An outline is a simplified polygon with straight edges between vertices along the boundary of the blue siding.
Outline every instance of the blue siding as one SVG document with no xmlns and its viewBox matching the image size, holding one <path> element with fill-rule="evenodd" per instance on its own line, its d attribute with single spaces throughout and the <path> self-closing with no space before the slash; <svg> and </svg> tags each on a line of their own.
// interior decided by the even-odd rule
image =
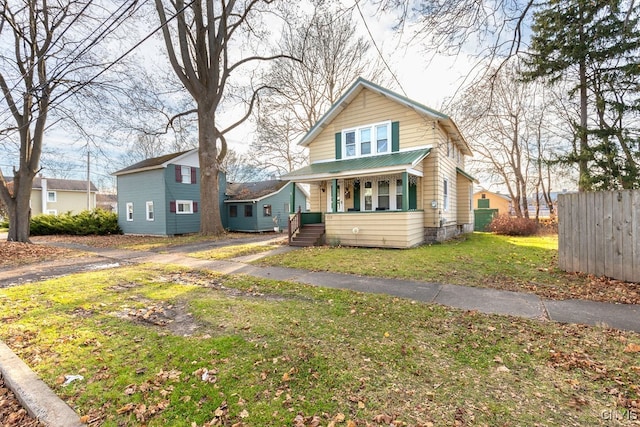
<svg viewBox="0 0 640 427">
<path fill-rule="evenodd" d="M 227 228 L 232 231 L 273 231 L 275 225 L 277 225 L 282 229 L 287 227 L 288 218 L 292 193 L 294 187 L 296 192 L 296 209 L 299 204 L 304 212 L 306 209 L 306 195 L 293 183 L 289 183 L 277 193 L 251 203 L 231 202 L 226 204 L 224 212 L 228 220 Z M 252 206 L 253 217 L 244 217 L 246 204 Z M 271 216 L 265 216 L 264 210 L 265 205 L 271 205 Z M 236 206 L 237 212 L 237 216 L 232 218 L 229 214 L 232 206 Z M 275 217 L 278 223 L 273 222 Z"/>
<path fill-rule="evenodd" d="M 221 219 L 223 226 L 223 228 L 228 229 L 228 224 L 229 220 L 228 215 L 228 207 L 224 204 L 226 189 L 226 174 L 223 172 L 219 172 L 219 206 Z"/>
<path fill-rule="evenodd" d="M 133 174 L 117 176 L 118 223 L 124 234 L 141 234 L 166 235 L 166 214 L 163 209 L 166 204 L 164 188 L 164 170 L 152 170 Z M 146 204 L 150 200 L 154 205 L 154 220 L 149 222 L 146 218 Z M 133 203 L 133 221 L 127 221 L 126 203 Z"/>
<path fill-rule="evenodd" d="M 251 202 L 247 203 L 239 203 L 227 203 L 225 207 L 225 211 L 228 218 L 228 229 L 232 231 L 258 231 L 256 217 L 256 204 Z M 245 206 L 251 206 L 252 212 L 252 217 L 245 217 Z M 237 216 L 235 217 L 230 216 L 231 205 L 236 206 L 237 212 Z"/>
<path fill-rule="evenodd" d="M 163 208 L 166 218 L 166 230 L 168 235 L 195 233 L 199 232 L 200 228 L 200 185 L 199 169 L 196 170 L 196 183 L 191 184 L 176 182 L 176 165 L 170 165 L 163 171 L 166 191 L 165 193 L 166 203 Z M 197 203 L 198 208 L 198 212 L 187 214 L 180 214 L 176 212 L 170 212 L 171 203 L 178 200 L 192 201 Z"/>
</svg>

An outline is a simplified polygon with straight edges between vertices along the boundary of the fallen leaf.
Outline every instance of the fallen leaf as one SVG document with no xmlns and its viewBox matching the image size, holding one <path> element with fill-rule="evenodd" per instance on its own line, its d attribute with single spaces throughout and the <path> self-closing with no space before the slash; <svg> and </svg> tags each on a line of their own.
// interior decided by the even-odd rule
<svg viewBox="0 0 640 427">
<path fill-rule="evenodd" d="M 640 352 L 640 345 L 634 343 L 630 343 L 625 347 L 624 352 L 631 353 L 636 353 Z"/>
<path fill-rule="evenodd" d="M 117 414 L 121 414 L 125 413 L 130 412 L 134 409 L 134 405 L 131 403 L 129 403 L 125 405 L 117 410 Z"/>
</svg>

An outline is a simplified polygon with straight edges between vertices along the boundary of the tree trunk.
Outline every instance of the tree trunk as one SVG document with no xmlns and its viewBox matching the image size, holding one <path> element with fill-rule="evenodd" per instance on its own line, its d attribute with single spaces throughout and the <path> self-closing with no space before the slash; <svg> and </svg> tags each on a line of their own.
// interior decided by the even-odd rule
<svg viewBox="0 0 640 427">
<path fill-rule="evenodd" d="M 586 59 L 582 58 L 579 62 L 579 86 L 580 108 L 580 127 L 579 134 L 580 138 L 579 169 L 579 181 L 578 183 L 579 191 L 587 191 L 591 185 L 589 183 L 588 158 L 587 159 L 589 148 L 588 144 L 587 123 L 588 118 L 587 109 L 587 72 Z M 580 47 L 584 46 L 584 29 L 581 25 L 579 35 Z M 584 14 L 581 10 L 581 22 L 584 22 Z"/>
<path fill-rule="evenodd" d="M 200 199 L 201 203 L 200 216 L 200 233 L 204 235 L 219 235 L 224 233 L 224 228 L 222 224 L 219 200 L 219 167 L 217 157 L 215 118 L 215 112 L 209 109 L 199 105 L 198 110 L 199 138 L 199 150 L 198 150 L 200 170 Z"/>
<path fill-rule="evenodd" d="M 27 173 L 20 173 L 20 177 L 14 177 L 14 184 L 13 193 L 18 196 L 11 198 L 7 204 L 7 208 L 9 219 L 9 228 L 7 241 L 28 243 L 30 235 L 30 219 L 31 215 L 30 198 L 33 180 L 33 176 Z"/>
</svg>

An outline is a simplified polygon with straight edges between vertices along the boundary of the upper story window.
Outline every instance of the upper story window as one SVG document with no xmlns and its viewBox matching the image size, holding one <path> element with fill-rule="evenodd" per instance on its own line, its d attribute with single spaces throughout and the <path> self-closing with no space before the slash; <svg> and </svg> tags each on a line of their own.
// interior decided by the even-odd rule
<svg viewBox="0 0 640 427">
<path fill-rule="evenodd" d="M 57 193 L 54 191 L 48 191 L 47 194 L 47 202 L 56 202 L 57 200 Z"/>
<path fill-rule="evenodd" d="M 391 122 L 384 122 L 360 127 L 343 131 L 343 150 L 345 158 L 349 158 L 391 153 Z"/>
<path fill-rule="evenodd" d="M 182 166 L 181 171 L 182 178 L 181 183 L 191 184 L 191 167 L 187 166 Z"/>
<path fill-rule="evenodd" d="M 196 168 L 188 166 L 175 165 L 175 176 L 176 182 L 187 184 L 196 184 Z"/>
</svg>

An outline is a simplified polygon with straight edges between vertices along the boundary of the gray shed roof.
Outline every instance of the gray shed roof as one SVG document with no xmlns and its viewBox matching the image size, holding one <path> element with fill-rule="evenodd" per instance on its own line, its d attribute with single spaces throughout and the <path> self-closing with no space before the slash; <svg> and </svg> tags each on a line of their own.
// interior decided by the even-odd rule
<svg viewBox="0 0 640 427">
<path fill-rule="evenodd" d="M 57 191 L 87 191 L 87 180 L 73 180 L 65 179 L 45 178 L 47 183 L 47 189 Z M 32 188 L 42 190 L 42 178 L 38 177 L 34 177 Z M 97 187 L 92 183 L 90 183 L 90 187 L 91 191 L 96 192 L 98 191 Z"/>
<path fill-rule="evenodd" d="M 225 194 L 229 198 L 224 202 L 241 201 L 253 201 L 263 198 L 279 191 L 289 183 L 288 181 L 276 180 L 267 180 L 267 181 L 240 183 L 227 183 L 227 186 Z"/>
</svg>

